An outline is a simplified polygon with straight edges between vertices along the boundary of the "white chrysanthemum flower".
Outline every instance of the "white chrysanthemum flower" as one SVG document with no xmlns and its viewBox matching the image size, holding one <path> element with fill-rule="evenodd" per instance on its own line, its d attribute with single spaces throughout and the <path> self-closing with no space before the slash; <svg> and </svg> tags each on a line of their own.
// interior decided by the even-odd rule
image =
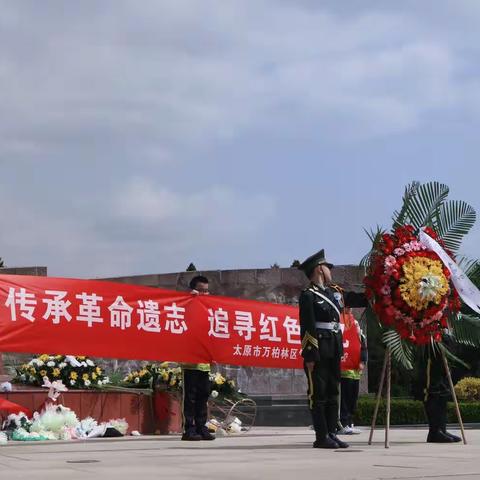
<svg viewBox="0 0 480 480">
<path fill-rule="evenodd" d="M 212 390 L 211 395 L 212 398 L 217 398 L 219 394 L 218 391 L 214 390 Z"/>
<path fill-rule="evenodd" d="M 139 383 L 140 382 L 140 378 L 138 377 L 137 376 L 134 380 L 134 383 Z"/>
<path fill-rule="evenodd" d="M 100 386 L 104 383 L 100 380 L 98 380 L 97 384 Z"/>
<path fill-rule="evenodd" d="M 60 363 L 58 367 L 61 369 L 65 368 L 67 365 L 65 362 L 61 362 L 63 363 Z"/>
<path fill-rule="evenodd" d="M 22 381 L 26 381 L 26 376 L 27 375 L 24 374 L 20 375 L 21 382 Z"/>
<path fill-rule="evenodd" d="M 70 383 L 72 386 L 75 385 L 76 381 L 72 379 L 71 378 Z"/>
<path fill-rule="evenodd" d="M 88 366 L 93 366 L 95 365 L 94 362 L 89 359 L 87 359 L 86 362 Z"/>
<path fill-rule="evenodd" d="M 55 362 L 53 361 L 49 361 L 47 364 L 48 367 L 53 367 L 55 366 Z"/>
<path fill-rule="evenodd" d="M 110 383 L 110 380 L 108 376 L 106 376 L 103 381 L 104 384 Z"/>
<path fill-rule="evenodd" d="M 85 386 L 88 386 L 86 387 L 90 386 L 91 383 L 90 380 L 85 380 L 84 382 Z"/>
</svg>

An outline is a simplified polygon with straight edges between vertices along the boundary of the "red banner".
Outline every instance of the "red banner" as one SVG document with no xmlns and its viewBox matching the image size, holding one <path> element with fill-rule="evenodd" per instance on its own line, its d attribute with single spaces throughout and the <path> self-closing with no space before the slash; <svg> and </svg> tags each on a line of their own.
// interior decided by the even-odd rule
<svg viewBox="0 0 480 480">
<path fill-rule="evenodd" d="M 109 282 L 32 276 L 0 275 L 0 352 L 47 353 L 91 356 L 109 358 L 200 363 L 216 363 L 249 366 L 280 368 L 303 368 L 298 312 L 298 308 L 284 305 L 210 295 L 198 296 L 189 293 Z M 349 346 L 344 349 L 348 358 Z"/>
<path fill-rule="evenodd" d="M 297 308 L 283 305 L 209 295 L 195 296 L 189 293 L 109 282 L 32 276 L 0 275 L 0 352 L 48 353 L 82 355 L 109 358 L 186 362 L 213 362 L 236 365 L 282 368 L 302 368 L 300 333 Z"/>
<path fill-rule="evenodd" d="M 357 370 L 360 364 L 361 348 L 361 342 L 355 319 L 352 314 L 342 314 L 341 321 L 344 326 L 343 331 L 343 342 L 344 354 L 341 360 L 341 371 L 350 370 Z"/>
</svg>

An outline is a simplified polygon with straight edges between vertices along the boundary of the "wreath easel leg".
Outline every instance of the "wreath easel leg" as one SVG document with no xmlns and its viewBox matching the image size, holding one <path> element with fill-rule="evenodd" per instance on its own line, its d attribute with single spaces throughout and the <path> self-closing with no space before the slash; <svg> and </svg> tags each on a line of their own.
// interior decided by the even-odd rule
<svg viewBox="0 0 480 480">
<path fill-rule="evenodd" d="M 441 353 L 446 374 L 449 384 L 456 411 L 458 421 L 460 426 L 463 443 L 466 445 L 467 443 L 465 434 L 464 427 L 458 402 L 451 375 L 448 363 L 445 354 L 446 353 L 441 349 Z"/>
<path fill-rule="evenodd" d="M 376 425 L 377 416 L 382 394 L 385 381 L 385 376 L 387 367 L 388 359 L 390 356 L 390 352 L 388 347 L 385 352 L 385 355 L 382 369 L 381 374 L 380 382 L 377 394 L 376 402 L 373 416 L 371 428 L 368 443 L 370 446 L 372 443 L 373 435 Z"/>
<path fill-rule="evenodd" d="M 387 399 L 386 410 L 385 436 L 385 448 L 387 449 L 390 447 L 389 440 L 390 421 L 391 403 L 391 356 L 390 351 L 388 348 L 386 373 L 387 377 L 387 390 L 386 395 Z"/>
</svg>

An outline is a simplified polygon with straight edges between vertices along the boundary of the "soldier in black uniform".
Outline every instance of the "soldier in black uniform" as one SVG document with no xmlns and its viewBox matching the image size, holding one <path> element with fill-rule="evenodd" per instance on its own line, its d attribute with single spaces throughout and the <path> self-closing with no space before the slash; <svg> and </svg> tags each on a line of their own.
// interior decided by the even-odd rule
<svg viewBox="0 0 480 480">
<path fill-rule="evenodd" d="M 429 432 L 427 438 L 427 442 L 432 443 L 443 443 L 460 442 L 461 438 L 456 435 L 452 434 L 446 430 L 447 422 L 447 403 L 451 396 L 448 380 L 440 351 L 429 344 L 424 349 L 422 357 L 422 364 L 420 368 L 420 380 L 419 385 L 423 385 L 422 398 L 429 426 Z M 448 335 L 444 334 L 444 343 L 449 341 Z"/>
<path fill-rule="evenodd" d="M 301 292 L 299 302 L 302 345 L 302 355 L 304 359 L 304 368 L 308 382 L 308 394 L 309 406 L 312 416 L 316 437 L 313 448 L 347 448 L 349 445 L 338 438 L 335 433 L 337 429 L 339 408 L 340 361 L 343 354 L 343 344 L 340 326 L 340 313 L 345 304 L 344 297 L 350 307 L 361 307 L 366 306 L 366 300 L 363 294 L 350 293 L 344 295 L 342 289 L 331 284 L 331 270 L 334 266 L 326 260 L 323 249 L 304 261 L 299 268 L 304 272 L 311 282 L 309 286 Z"/>
</svg>

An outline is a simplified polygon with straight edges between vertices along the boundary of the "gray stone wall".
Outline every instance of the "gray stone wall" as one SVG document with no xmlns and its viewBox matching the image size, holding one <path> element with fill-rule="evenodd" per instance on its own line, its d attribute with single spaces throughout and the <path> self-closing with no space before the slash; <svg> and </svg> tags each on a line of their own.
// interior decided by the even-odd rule
<svg viewBox="0 0 480 480">
<path fill-rule="evenodd" d="M 22 275 L 41 276 L 47 276 L 47 267 L 43 266 L 34 266 L 30 267 L 0 267 L 0 274 Z"/>
</svg>

